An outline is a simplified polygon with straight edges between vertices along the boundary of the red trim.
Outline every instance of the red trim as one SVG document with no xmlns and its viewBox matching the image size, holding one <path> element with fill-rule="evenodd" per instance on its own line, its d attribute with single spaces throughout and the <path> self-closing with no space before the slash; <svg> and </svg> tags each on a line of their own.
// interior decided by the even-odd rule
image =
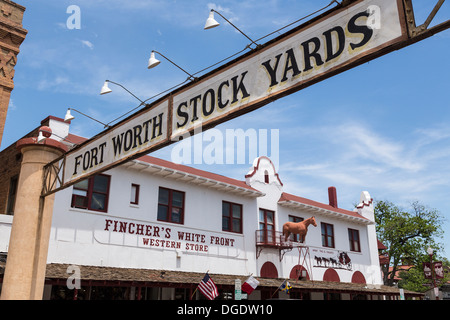
<svg viewBox="0 0 450 320">
<path fill-rule="evenodd" d="M 245 175 L 245 178 L 249 178 L 253 176 L 259 168 L 259 166 L 261 159 L 265 159 L 269 161 L 273 168 L 275 175 L 276 176 L 278 180 L 282 187 L 283 185 L 283 184 L 280 179 L 278 174 L 275 169 L 275 167 L 271 160 L 267 157 L 266 156 L 262 156 L 258 158 L 256 166 L 253 167 L 253 172 L 249 173 L 250 174 Z"/>
<path fill-rule="evenodd" d="M 19 150 L 24 147 L 34 145 L 41 145 L 51 147 L 58 149 L 63 152 L 67 152 L 69 150 L 67 146 L 60 142 L 52 139 L 48 138 L 43 141 L 39 143 L 37 141 L 37 137 L 31 137 L 29 138 L 24 138 L 16 142 L 16 148 Z"/>
<path fill-rule="evenodd" d="M 359 271 L 355 271 L 353 275 L 352 276 L 351 282 L 354 283 L 365 284 L 366 282 L 366 280 L 363 274 Z"/>
<path fill-rule="evenodd" d="M 369 220 L 356 212 L 339 208 L 336 208 L 326 204 L 318 202 L 308 199 L 283 192 L 280 197 L 279 201 L 277 202 L 280 203 L 286 201 L 292 201 L 324 209 L 351 216 L 366 220 Z"/>
<path fill-rule="evenodd" d="M 41 125 L 45 125 L 44 124 L 49 122 L 49 120 L 53 120 L 58 121 L 63 123 L 67 123 L 70 124 L 70 121 L 64 121 L 64 119 L 53 116 L 48 116 L 48 117 L 41 121 Z"/>
<path fill-rule="evenodd" d="M 260 276 L 264 278 L 274 278 L 274 279 L 278 278 L 278 272 L 276 267 L 272 262 L 266 261 L 261 268 L 260 272 Z"/>
<path fill-rule="evenodd" d="M 362 204 L 357 206 L 358 209 L 360 209 L 364 207 L 365 206 L 370 206 L 373 202 L 373 198 L 371 198 L 371 200 L 367 203 L 363 202 Z"/>
<path fill-rule="evenodd" d="M 304 266 L 300 265 L 295 265 L 291 270 L 289 278 L 293 280 L 299 280 L 301 277 L 301 271 L 304 270 L 306 271 L 306 279 L 309 280 L 310 280 L 310 277 L 308 272 Z"/>
<path fill-rule="evenodd" d="M 323 281 L 334 282 L 340 282 L 340 278 L 338 274 L 335 269 L 328 268 L 325 272 L 323 277 Z"/>
</svg>

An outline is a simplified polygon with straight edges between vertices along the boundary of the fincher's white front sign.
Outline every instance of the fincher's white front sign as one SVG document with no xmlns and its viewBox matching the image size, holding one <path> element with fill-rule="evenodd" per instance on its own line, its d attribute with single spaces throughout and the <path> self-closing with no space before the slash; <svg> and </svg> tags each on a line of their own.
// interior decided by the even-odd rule
<svg viewBox="0 0 450 320">
<path fill-rule="evenodd" d="M 392 46 L 407 39 L 404 17 L 403 4 L 401 0 L 360 0 L 340 9 L 335 10 L 298 28 L 288 32 L 250 52 L 171 93 L 160 100 L 138 112 L 133 116 L 66 154 L 66 158 L 62 186 L 71 184 L 81 179 L 177 141 L 182 136 L 194 134 L 197 127 L 207 129 L 258 108 L 275 100 L 358 65 L 375 57 L 390 51 Z"/>
</svg>

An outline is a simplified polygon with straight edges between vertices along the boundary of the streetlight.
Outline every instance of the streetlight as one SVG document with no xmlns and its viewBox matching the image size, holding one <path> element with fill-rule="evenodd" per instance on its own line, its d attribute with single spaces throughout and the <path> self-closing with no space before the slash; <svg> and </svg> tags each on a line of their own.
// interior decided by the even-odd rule
<svg viewBox="0 0 450 320">
<path fill-rule="evenodd" d="M 261 46 L 255 42 L 248 36 L 242 31 L 227 19 L 221 14 L 217 11 L 213 9 L 211 9 L 208 19 L 206 21 L 204 28 L 205 30 L 214 28 L 220 25 L 221 24 L 217 22 L 214 17 L 214 13 L 216 13 L 229 23 L 232 26 L 249 40 L 257 47 Z M 250 48 L 250 45 L 246 46 Z"/>
<path fill-rule="evenodd" d="M 428 247 L 427 250 L 426 250 L 430 258 L 431 280 L 432 279 L 434 289 L 435 299 L 438 300 L 439 300 L 439 290 L 436 284 L 436 280 L 435 267 L 433 264 L 433 249 L 430 247 Z"/>
<path fill-rule="evenodd" d="M 157 53 L 174 65 L 188 75 L 190 77 L 187 79 L 196 80 L 197 78 L 186 71 L 171 60 L 159 52 L 154 50 L 152 50 L 150 58 L 148 62 L 148 69 L 150 69 L 155 67 L 160 64 L 160 60 L 156 59 L 155 54 L 156 53 Z"/>
<path fill-rule="evenodd" d="M 77 110 L 72 108 L 68 108 L 68 109 L 65 116 L 64 121 L 65 122 L 67 122 L 73 120 L 75 117 L 71 114 L 71 110 L 79 113 L 103 125 L 105 129 L 110 127 L 109 125 L 102 122 L 96 119 Z"/>
<path fill-rule="evenodd" d="M 109 88 L 108 83 L 111 83 L 121 87 L 130 94 L 134 97 L 141 102 L 141 105 L 146 105 L 144 101 L 143 101 L 122 85 L 118 83 L 114 82 L 110 80 L 105 80 L 104 84 L 101 90 L 100 95 L 103 95 L 111 92 L 113 91 Z"/>
</svg>

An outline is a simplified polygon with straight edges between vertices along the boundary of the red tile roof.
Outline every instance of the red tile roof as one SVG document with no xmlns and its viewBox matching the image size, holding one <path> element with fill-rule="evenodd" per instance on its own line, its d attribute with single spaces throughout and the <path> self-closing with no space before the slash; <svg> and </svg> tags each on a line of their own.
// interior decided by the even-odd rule
<svg viewBox="0 0 450 320">
<path fill-rule="evenodd" d="M 339 208 L 336 208 L 330 205 L 322 203 L 301 197 L 286 193 L 283 192 L 278 202 L 279 203 L 289 202 L 289 201 L 307 205 L 308 206 L 310 206 L 334 212 L 361 219 L 365 220 L 369 220 L 356 212 Z"/>
</svg>

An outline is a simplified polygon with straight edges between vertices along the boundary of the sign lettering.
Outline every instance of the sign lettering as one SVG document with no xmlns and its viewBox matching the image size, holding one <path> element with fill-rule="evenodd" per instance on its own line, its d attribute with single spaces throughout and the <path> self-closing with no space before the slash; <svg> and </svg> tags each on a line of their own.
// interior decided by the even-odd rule
<svg viewBox="0 0 450 320">
<path fill-rule="evenodd" d="M 394 45 L 405 43 L 408 38 L 404 21 L 403 2 L 399 0 L 360 0 L 340 9 L 335 10 L 306 24 L 288 32 L 254 50 L 178 89 L 145 108 L 66 154 L 64 172 L 60 185 L 60 189 L 93 175 L 177 141 L 187 134 L 196 134 L 195 128 L 208 129 L 233 118 L 256 109 L 275 100 L 358 65 L 375 57 L 393 50 Z"/>
</svg>

